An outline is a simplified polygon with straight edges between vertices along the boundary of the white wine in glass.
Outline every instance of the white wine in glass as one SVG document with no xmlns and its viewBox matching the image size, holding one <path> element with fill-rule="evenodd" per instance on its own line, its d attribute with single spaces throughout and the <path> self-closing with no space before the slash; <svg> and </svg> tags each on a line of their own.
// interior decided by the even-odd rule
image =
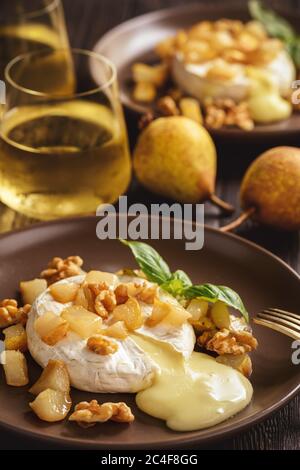
<svg viewBox="0 0 300 470">
<path fill-rule="evenodd" d="M 119 99 L 115 68 L 108 60 L 98 54 L 81 50 L 71 51 L 71 60 L 77 88 L 76 92 L 70 92 L 64 85 L 67 81 L 65 73 L 57 74 L 55 56 L 64 57 L 64 50 L 50 51 L 45 50 L 21 56 L 10 62 L 6 69 L 7 93 L 7 104 L 0 126 L 0 197 L 3 202 L 14 209 L 31 217 L 42 219 L 49 219 L 65 216 L 93 213 L 100 204 L 114 202 L 126 189 L 130 181 L 131 165 L 127 141 L 127 135 L 122 110 Z M 93 80 L 91 70 L 97 71 L 99 86 Z"/>
<path fill-rule="evenodd" d="M 58 49 L 67 49 L 69 46 L 61 0 L 23 0 L 1 0 L 0 11 L 0 79 L 4 79 L 4 70 L 9 61 L 21 54 L 43 48 L 47 48 L 51 50 Z"/>
</svg>

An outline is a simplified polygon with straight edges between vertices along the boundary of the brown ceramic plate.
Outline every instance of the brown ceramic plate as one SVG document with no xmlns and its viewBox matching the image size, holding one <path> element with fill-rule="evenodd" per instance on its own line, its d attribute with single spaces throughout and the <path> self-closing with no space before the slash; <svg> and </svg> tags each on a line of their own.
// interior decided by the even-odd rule
<svg viewBox="0 0 300 470">
<path fill-rule="evenodd" d="M 241 5 L 242 2 L 228 1 L 212 4 L 205 2 L 166 9 L 140 16 L 123 23 L 106 33 L 95 46 L 94 50 L 108 57 L 117 67 L 122 102 L 128 108 L 138 113 L 145 113 L 149 108 L 136 102 L 132 98 L 131 67 L 133 63 L 138 62 L 154 63 L 159 60 L 153 51 L 156 44 L 163 39 L 174 34 L 178 29 L 187 28 L 202 20 L 216 20 L 224 17 L 245 20 L 250 20 L 246 5 Z M 300 131 L 300 113 L 294 113 L 289 119 L 278 123 L 267 125 L 258 125 L 250 133 L 236 128 L 209 129 L 214 136 L 224 139 L 252 139 L 263 140 L 274 137 L 293 137 Z M 294 12 L 285 11 L 281 8 L 280 12 L 298 29 L 300 17 Z M 95 71 L 94 76 L 97 82 L 97 72 Z"/>
<path fill-rule="evenodd" d="M 141 412 L 134 406 L 134 395 L 101 395 L 100 400 L 124 400 L 132 405 L 137 420 L 130 425 L 107 423 L 83 430 L 74 423 L 63 422 L 54 424 L 43 423 L 29 410 L 28 403 L 31 397 L 25 388 L 7 387 L 1 371 L 0 382 L 0 422 L 3 426 L 43 440 L 82 447 L 109 449 L 130 448 L 174 448 L 190 444 L 202 444 L 217 438 L 225 438 L 258 422 L 283 405 L 299 390 L 300 369 L 291 362 L 291 339 L 272 331 L 254 325 L 255 334 L 259 341 L 259 349 L 253 354 L 254 372 L 251 379 L 254 387 L 253 401 L 245 410 L 227 421 L 214 427 L 200 431 L 181 433 L 169 430 L 164 423 Z M 198 252 L 184 251 L 184 241 L 156 241 L 151 243 L 166 259 L 172 268 L 186 270 L 195 281 L 229 285 L 240 293 L 252 315 L 264 307 L 276 306 L 300 312 L 300 277 L 275 256 L 253 244 L 233 235 L 224 234 L 212 228 L 206 228 L 204 249 Z M 85 259 L 85 269 L 93 268 L 114 271 L 124 266 L 135 266 L 130 251 L 117 241 L 99 241 L 95 235 L 97 218 L 88 217 L 35 225 L 31 228 L 1 236 L 0 243 L 1 298 L 15 296 L 19 280 L 32 278 L 38 275 L 49 259 L 56 255 L 64 257 L 77 253 Z M 72 390 L 73 403 L 93 399 L 96 395 Z M 38 377 L 41 369 L 30 359 L 29 367 L 31 382 Z"/>
</svg>

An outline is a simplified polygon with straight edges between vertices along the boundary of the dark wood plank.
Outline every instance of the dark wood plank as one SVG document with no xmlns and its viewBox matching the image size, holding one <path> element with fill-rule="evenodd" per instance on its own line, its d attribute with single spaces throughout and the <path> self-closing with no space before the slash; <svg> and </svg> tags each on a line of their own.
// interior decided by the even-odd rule
<svg viewBox="0 0 300 470">
<path fill-rule="evenodd" d="M 104 33 L 117 24 L 134 16 L 170 6 L 182 4 L 181 0 L 63 0 L 68 30 L 72 46 L 91 49 L 95 43 Z M 298 396 L 280 411 L 274 414 L 271 418 L 243 433 L 230 439 L 212 445 L 210 449 L 296 449 L 300 450 L 300 397 Z M 241 177 L 252 156 L 250 151 L 246 152 L 243 148 L 219 149 L 219 176 L 217 188 L 218 194 L 230 202 L 238 205 L 238 191 Z M 287 234 L 281 234 L 261 228 L 248 225 L 238 232 L 243 236 L 260 244 L 276 254 L 286 261 L 300 273 L 299 233 Z M 56 449 L 55 445 L 45 444 L 22 437 L 10 432 L 0 431 L 0 449 Z M 0 232 L 29 225 L 32 221 L 3 206 L 0 209 Z M 216 210 L 207 204 L 206 211 L 206 222 L 216 226 L 225 224 L 225 220 L 216 216 Z M 131 199 L 149 202 L 153 196 L 133 185 Z M 267 3 L 293 8 L 300 8 L 300 0 L 283 1 L 278 0 Z M 185 4 L 195 2 L 195 0 L 185 0 Z M 214 0 L 215 4 L 222 0 Z M 256 147 L 255 152 L 260 153 Z"/>
</svg>

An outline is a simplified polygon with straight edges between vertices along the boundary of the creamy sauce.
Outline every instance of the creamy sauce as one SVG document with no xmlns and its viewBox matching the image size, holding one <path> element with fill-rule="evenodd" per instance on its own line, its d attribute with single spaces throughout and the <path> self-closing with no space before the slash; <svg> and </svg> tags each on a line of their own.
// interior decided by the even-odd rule
<svg viewBox="0 0 300 470">
<path fill-rule="evenodd" d="M 237 413 L 247 406 L 251 399 L 253 392 L 250 382 L 236 370 L 218 363 L 211 357 L 205 354 L 194 352 L 188 360 L 184 359 L 182 355 L 167 345 L 154 340 L 133 334 L 132 338 L 152 359 L 160 367 L 160 372 L 156 373 L 152 386 L 138 393 L 136 397 L 137 406 L 143 411 L 151 416 L 165 420 L 168 427 L 177 431 L 192 431 L 216 425 Z"/>
<path fill-rule="evenodd" d="M 278 85 L 270 72 L 264 71 L 250 67 L 249 66 L 247 73 L 251 81 L 251 90 L 248 103 L 250 114 L 253 120 L 258 123 L 269 123 L 279 121 L 286 119 L 291 115 L 292 111 L 291 103 L 281 97 Z"/>
</svg>

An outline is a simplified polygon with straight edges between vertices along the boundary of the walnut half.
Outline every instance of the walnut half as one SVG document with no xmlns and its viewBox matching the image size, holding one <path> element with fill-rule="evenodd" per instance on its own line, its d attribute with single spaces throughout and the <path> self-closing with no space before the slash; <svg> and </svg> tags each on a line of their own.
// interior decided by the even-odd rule
<svg viewBox="0 0 300 470">
<path fill-rule="evenodd" d="M 75 421 L 79 424 L 83 423 L 84 424 L 93 425 L 97 423 L 102 423 L 110 420 L 121 423 L 131 423 L 135 419 L 130 407 L 126 403 L 122 402 L 115 403 L 109 402 L 103 404 L 99 404 L 96 399 L 89 402 L 81 402 L 75 406 L 75 410 L 69 418 L 69 421 Z"/>
<path fill-rule="evenodd" d="M 107 355 L 115 353 L 118 349 L 118 345 L 116 342 L 109 339 L 103 338 L 103 337 L 99 335 L 95 335 L 95 336 L 90 337 L 87 342 L 87 346 L 89 350 L 97 354 L 102 355 Z"/>
<path fill-rule="evenodd" d="M 78 275 L 83 274 L 81 267 L 83 265 L 83 261 L 81 257 L 77 256 L 70 256 L 64 259 L 59 257 L 54 257 L 48 264 L 47 268 L 40 273 L 41 277 L 47 280 L 48 286 L 62 279 Z"/>
<path fill-rule="evenodd" d="M 204 332 L 197 340 L 198 344 L 202 346 L 211 351 L 218 353 L 219 355 L 230 354 L 236 355 L 243 354 L 247 353 L 257 348 L 257 340 L 253 337 L 251 333 L 247 331 L 230 331 L 224 328 L 216 333 L 207 334 L 208 332 Z"/>
<path fill-rule="evenodd" d="M 6 328 L 17 323 L 22 323 L 20 324 L 25 325 L 27 321 L 27 318 L 31 308 L 31 305 L 27 304 L 22 307 L 18 307 L 18 302 L 14 299 L 5 299 L 0 302 L 0 328 Z"/>
</svg>

